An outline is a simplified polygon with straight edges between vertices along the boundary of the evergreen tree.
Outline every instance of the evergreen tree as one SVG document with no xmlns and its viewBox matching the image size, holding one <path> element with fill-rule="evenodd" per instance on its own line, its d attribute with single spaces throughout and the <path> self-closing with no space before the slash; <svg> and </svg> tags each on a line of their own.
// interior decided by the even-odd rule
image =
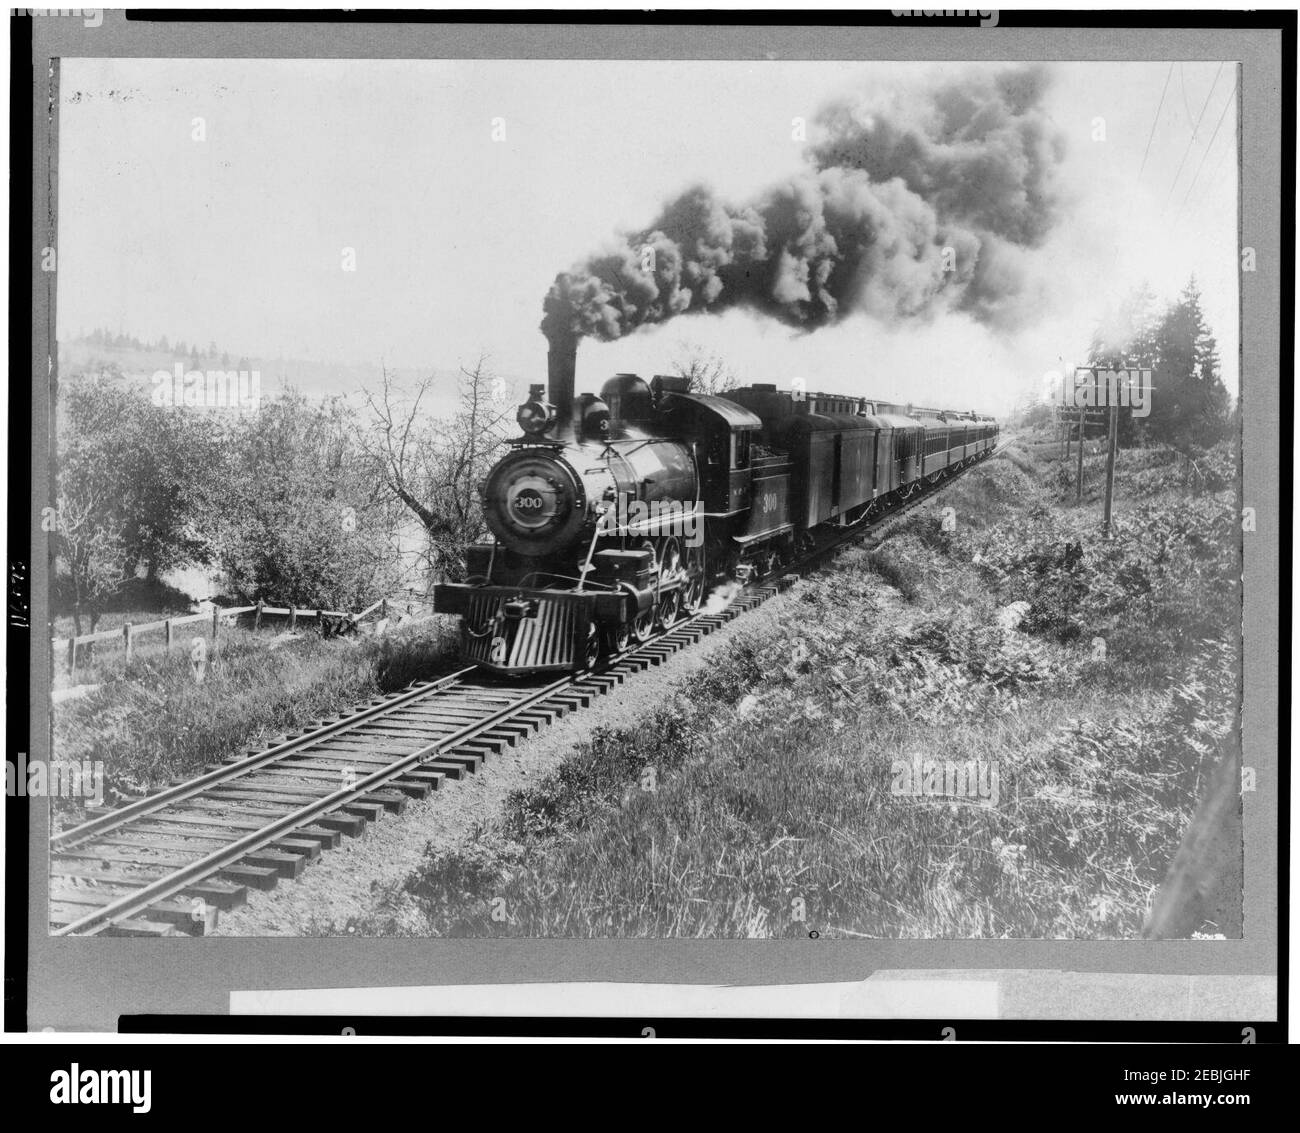
<svg viewBox="0 0 1300 1133">
<path fill-rule="evenodd" d="M 1199 288 L 1193 276 L 1177 300 L 1169 307 L 1156 332 L 1157 372 L 1150 423 L 1153 434 L 1182 449 L 1194 446 L 1209 447 L 1222 436 L 1227 424 L 1229 400 L 1220 377 L 1217 343 L 1204 317 Z"/>
</svg>

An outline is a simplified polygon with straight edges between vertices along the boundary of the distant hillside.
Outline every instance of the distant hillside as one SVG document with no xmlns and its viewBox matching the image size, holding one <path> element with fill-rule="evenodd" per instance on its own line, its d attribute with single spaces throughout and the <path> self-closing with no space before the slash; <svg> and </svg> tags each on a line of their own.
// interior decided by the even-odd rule
<svg viewBox="0 0 1300 1133">
<path fill-rule="evenodd" d="M 192 353 L 187 346 L 183 352 L 154 343 L 99 341 L 89 336 L 59 342 L 58 349 L 59 374 L 65 377 L 86 373 L 119 376 L 125 386 L 153 390 L 152 375 L 159 370 L 171 371 L 178 362 L 187 370 L 257 370 L 260 374 L 262 397 L 272 397 L 291 386 L 312 397 L 345 396 L 379 388 L 382 368 L 378 361 L 371 365 L 343 364 L 301 359 L 253 357 L 229 351 Z M 449 411 L 455 402 L 459 370 L 434 369 L 433 397 L 426 403 L 434 414 Z M 411 368 L 389 368 L 400 384 L 410 384 L 428 372 Z M 527 392 L 526 383 L 506 377 L 511 398 L 522 401 Z"/>
</svg>

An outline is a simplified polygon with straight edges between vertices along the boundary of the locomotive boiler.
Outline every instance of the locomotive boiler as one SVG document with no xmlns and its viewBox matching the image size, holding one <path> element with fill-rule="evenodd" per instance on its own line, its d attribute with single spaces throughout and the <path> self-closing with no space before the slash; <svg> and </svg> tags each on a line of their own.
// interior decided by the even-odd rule
<svg viewBox="0 0 1300 1133">
<path fill-rule="evenodd" d="M 868 520 L 874 510 L 988 454 L 996 444 L 997 426 L 990 418 L 888 405 L 861 398 L 777 390 L 774 385 L 754 385 L 718 396 L 691 392 L 685 378 L 618 374 L 606 381 L 599 396 L 574 393 L 576 343 L 553 341 L 548 358 L 548 386 L 534 385 L 516 417 L 522 433 L 481 484 L 482 504 L 492 540 L 469 548 L 467 581 L 435 587 L 435 610 L 461 616 L 463 658 L 502 674 L 590 668 L 698 610 L 711 586 L 726 579 L 760 578 L 839 528 Z"/>
</svg>

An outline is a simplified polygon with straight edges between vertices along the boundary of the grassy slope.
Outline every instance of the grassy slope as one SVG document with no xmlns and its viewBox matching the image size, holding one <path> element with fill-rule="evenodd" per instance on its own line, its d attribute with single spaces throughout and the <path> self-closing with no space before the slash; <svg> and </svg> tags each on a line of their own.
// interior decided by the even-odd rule
<svg viewBox="0 0 1300 1133">
<path fill-rule="evenodd" d="M 396 690 L 447 665 L 455 638 L 450 619 L 437 619 L 387 636 L 324 640 L 313 632 L 269 649 L 267 633 L 225 630 L 199 681 L 185 649 L 148 652 L 104 667 L 104 682 L 83 696 L 54 706 L 54 757 L 104 762 L 109 795 L 155 788 L 173 776 L 189 774 L 248 745 L 350 707 L 374 694 Z"/>
<path fill-rule="evenodd" d="M 1211 769 L 1231 735 L 1237 653 L 1232 645 L 1235 505 L 1228 491 L 1191 498 L 1172 454 L 1137 452 L 1121 455 L 1121 528 L 1111 542 L 1099 539 L 1096 508 L 1075 509 L 1054 460 L 1039 464 L 1023 449 L 983 467 L 949 489 L 938 506 L 955 507 L 957 531 L 941 532 L 937 507 L 916 515 L 878 553 L 845 555 L 834 572 L 800 584 L 792 597 L 749 615 L 750 626 L 711 670 L 635 730 L 601 733 L 538 786 L 512 796 L 501 824 L 461 851 L 433 853 L 388 901 L 417 906 L 425 932 L 448 935 L 800 936 L 805 934 L 919 937 L 1135 937 Z M 1002 799 L 996 809 L 892 795 L 892 762 L 913 757 L 996 762 Z M 1240 933 L 1239 908 L 1207 909 L 1205 931 Z M 1027 603 L 1023 632 L 1001 628 L 995 613 L 1011 600 Z M 1230 458 L 1220 453 L 1206 461 L 1210 489 L 1231 483 Z M 362 933 L 393 930 L 382 909 L 347 926 Z"/>
</svg>

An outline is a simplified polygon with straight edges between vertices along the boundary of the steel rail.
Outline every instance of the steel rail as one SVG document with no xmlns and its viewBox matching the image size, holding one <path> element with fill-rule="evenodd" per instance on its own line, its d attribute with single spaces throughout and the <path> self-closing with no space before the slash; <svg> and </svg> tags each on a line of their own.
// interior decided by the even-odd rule
<svg viewBox="0 0 1300 1133">
<path fill-rule="evenodd" d="M 105 833 L 133 820 L 153 813 L 177 802 L 201 793 L 211 787 L 230 781 L 329 737 L 442 690 L 474 670 L 475 666 L 469 666 L 427 685 L 403 691 L 392 698 L 367 707 L 336 722 L 325 725 L 187 781 L 165 789 L 51 836 L 49 842 L 51 851 L 67 848 Z"/>
<path fill-rule="evenodd" d="M 51 935 L 62 936 L 96 933 L 118 920 L 129 919 L 212 874 L 235 864 L 245 856 L 346 803 L 358 800 L 402 773 L 448 747 L 463 743 L 574 683 L 573 676 L 566 676 L 490 713 L 482 719 L 432 743 L 423 746 L 347 786 L 275 819 L 258 829 L 198 859 L 55 930 Z"/>
</svg>

